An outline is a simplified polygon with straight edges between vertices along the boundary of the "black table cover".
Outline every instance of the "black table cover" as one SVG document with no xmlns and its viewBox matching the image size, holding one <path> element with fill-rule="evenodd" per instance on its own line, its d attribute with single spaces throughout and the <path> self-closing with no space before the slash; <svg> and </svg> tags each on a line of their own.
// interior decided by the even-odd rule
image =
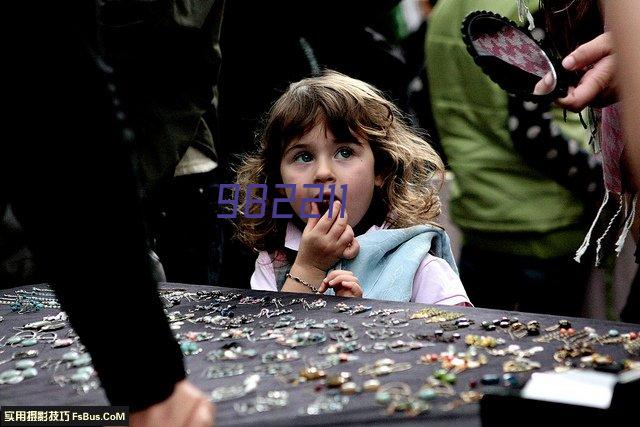
<svg viewBox="0 0 640 427">
<path fill-rule="evenodd" d="M 319 425 L 423 423 L 427 420 L 431 424 L 480 425 L 479 403 L 467 404 L 450 411 L 441 411 L 441 406 L 454 399 L 441 397 L 432 402 L 432 410 L 415 417 L 408 417 L 402 413 L 387 415 L 385 406 L 375 403 L 375 393 L 361 393 L 351 397 L 343 411 L 309 416 L 302 411 L 320 395 L 328 390 L 324 387 L 317 391 L 322 381 L 312 381 L 293 386 L 284 384 L 271 375 L 262 374 L 256 393 L 265 394 L 271 390 L 285 390 L 289 392 L 288 406 L 263 413 L 244 415 L 236 412 L 233 404 L 254 399 L 256 392 L 241 398 L 216 404 L 216 425 Z M 0 405 L 108 405 L 104 393 L 98 389 L 80 395 L 70 386 L 61 387 L 51 381 L 52 370 L 40 369 L 39 375 L 14 385 L 0 385 Z M 486 332 L 480 326 L 481 321 L 492 321 L 503 316 L 518 317 L 521 322 L 539 320 L 541 327 L 541 334 L 545 334 L 544 328 L 557 323 L 560 318 L 556 316 L 461 307 L 437 306 L 442 309 L 461 313 L 475 322 L 471 326 L 444 334 L 460 333 L 461 338 L 454 343 L 456 352 L 466 351 L 464 340 L 466 334 L 487 335 L 504 338 L 506 342 L 500 349 L 514 343 L 525 349 L 540 345 L 545 349 L 530 359 L 542 363 L 541 371 L 552 369 L 557 364 L 553 359 L 553 354 L 560 346 L 560 342 L 536 343 L 529 336 L 516 341 L 498 327 L 496 331 Z M 398 381 L 408 383 L 414 394 L 430 375 L 441 367 L 439 363 L 427 365 L 416 363 L 422 354 L 446 352 L 449 343 L 437 342 L 432 346 L 399 354 L 388 350 L 376 353 L 355 352 L 359 359 L 326 369 L 327 374 L 349 371 L 358 385 L 373 377 L 358 375 L 358 368 L 382 358 L 391 358 L 397 362 L 411 362 L 413 369 L 378 377 L 381 384 Z M 259 352 L 256 357 L 240 361 L 245 367 L 244 375 L 208 380 L 204 374 L 207 367 L 213 364 L 206 359 L 207 353 L 233 341 L 206 341 L 198 343 L 203 349 L 201 353 L 185 357 L 190 380 L 207 393 L 220 386 L 241 384 L 244 378 L 254 373 L 254 367 L 263 363 L 260 356 L 268 351 L 287 348 L 271 340 L 258 340 L 254 342 L 236 340 L 244 349 L 253 348 Z M 359 344 L 371 344 L 375 342 L 367 336 L 362 322 L 372 321 L 368 312 L 352 315 L 336 312 L 333 307 L 342 300 L 350 305 L 362 303 L 375 309 L 392 308 L 408 309 L 407 315 L 428 306 L 420 304 L 321 296 L 328 304 L 320 310 L 305 310 L 300 303 L 290 306 L 297 321 L 310 318 L 320 321 L 331 318 L 336 318 L 349 324 L 357 331 Z M 4 321 L 0 322 L 0 337 L 7 338 L 15 333 L 13 329 L 58 313 L 59 310 L 47 309 L 27 314 L 12 313 L 8 305 L 0 305 L 0 316 L 4 316 Z M 160 287 L 185 289 L 193 292 L 217 290 L 257 297 L 276 296 L 286 301 L 303 296 L 309 301 L 317 299 L 315 295 L 266 292 L 165 283 Z M 459 374 L 455 388 L 457 392 L 469 390 L 469 381 L 480 379 L 483 374 L 492 373 L 502 376 L 502 365 L 506 357 L 488 356 L 488 364 L 477 369 L 470 369 Z M 613 328 L 622 333 L 640 330 L 640 325 L 580 318 L 567 318 L 577 331 L 588 325 L 595 328 L 598 334 L 605 334 Z M 410 320 L 408 327 L 398 328 L 404 335 L 398 339 L 411 341 L 407 334 L 433 334 L 439 327 L 438 323 L 426 324 L 420 319 Z M 326 331 L 327 339 L 324 343 L 295 348 L 304 356 L 291 364 L 296 372 L 305 366 L 304 358 L 322 359 L 317 350 L 333 342 Z M 69 348 L 52 349 L 50 344 L 41 342 L 30 348 L 39 350 L 39 362 L 51 358 L 60 358 Z M 631 357 L 618 345 L 598 346 L 596 351 L 613 356 L 618 361 Z M 168 310 L 187 313 L 197 305 L 206 305 L 208 301 L 184 301 Z M 205 328 L 203 323 L 194 324 L 187 322 L 176 332 L 201 331 L 213 332 L 217 336 L 221 332 Z M 257 314 L 262 307 L 258 305 L 236 305 L 234 315 Z M 245 326 L 255 328 L 254 337 L 266 330 L 258 322 L 275 323 L 279 317 L 259 319 Z M 26 349 L 1 346 L 0 361 L 10 358 L 13 352 Z M 114 341 L 113 351 L 136 352 L 144 349 L 122 348 Z M 122 334 L 145 334 L 132 325 Z M 0 373 L 13 367 L 13 360 L 0 365 Z M 27 286 L 3 291 L 10 295 L 17 289 L 31 289 Z M 532 373 L 514 374 L 524 380 Z M 194 317 L 205 316 L 205 311 L 197 311 Z M 72 371 L 60 368 L 58 373 L 66 374 Z M 56 332 L 63 337 L 68 328 Z M 115 306 L 113 316 L 120 315 Z M 483 386 L 479 384 L 475 390 L 482 391 Z"/>
</svg>

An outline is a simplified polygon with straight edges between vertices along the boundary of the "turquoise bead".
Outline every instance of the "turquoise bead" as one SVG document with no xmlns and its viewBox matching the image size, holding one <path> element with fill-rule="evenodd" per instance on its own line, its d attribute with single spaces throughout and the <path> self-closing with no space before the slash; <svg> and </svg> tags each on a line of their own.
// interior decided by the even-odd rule
<svg viewBox="0 0 640 427">
<path fill-rule="evenodd" d="M 6 381 L 7 384 L 17 384 L 23 381 L 24 379 L 25 378 L 21 375 L 20 375 L 10 378 L 7 380 Z"/>
<path fill-rule="evenodd" d="M 13 336 L 8 339 L 7 338 L 6 344 L 10 345 L 12 344 L 16 344 L 22 341 L 23 339 L 23 337 L 17 336 Z"/>
<path fill-rule="evenodd" d="M 89 380 L 91 376 L 86 372 L 76 372 L 70 378 L 72 382 L 84 382 Z"/>
<path fill-rule="evenodd" d="M 78 353 L 74 351 L 63 353 L 62 360 L 68 362 L 76 360 L 79 356 L 79 354 Z"/>
<path fill-rule="evenodd" d="M 431 400 L 435 398 L 436 396 L 436 391 L 430 388 L 423 388 L 419 390 L 418 394 L 418 398 L 419 398 L 423 400 Z"/>
<path fill-rule="evenodd" d="M 15 369 L 11 369 L 0 373 L 0 381 L 6 381 L 10 379 L 11 378 L 16 377 L 21 375 L 21 371 Z"/>
<path fill-rule="evenodd" d="M 383 404 L 387 404 L 391 399 L 391 397 L 389 393 L 383 391 L 381 392 L 377 392 L 376 395 L 376 401 L 379 403 Z"/>
<path fill-rule="evenodd" d="M 36 345 L 38 341 L 34 338 L 30 338 L 22 341 L 20 342 L 21 346 L 26 347 Z"/>
<path fill-rule="evenodd" d="M 25 369 L 22 373 L 22 377 L 25 378 L 25 379 L 34 377 L 38 375 L 38 372 L 36 368 L 32 367 Z"/>
<path fill-rule="evenodd" d="M 609 329 L 608 335 L 611 337 L 618 337 L 620 335 L 619 331 L 615 329 L 611 329 L 610 331 Z"/>
<path fill-rule="evenodd" d="M 95 371 L 93 367 L 91 366 L 84 366 L 86 367 L 82 367 L 77 370 L 78 373 L 86 373 L 92 376 Z"/>
<path fill-rule="evenodd" d="M 191 355 L 197 353 L 200 349 L 196 343 L 194 342 L 188 341 L 184 341 L 180 343 L 180 347 L 184 355 Z"/>
<path fill-rule="evenodd" d="M 72 362 L 72 366 L 75 367 L 82 367 L 91 364 L 91 358 L 89 354 L 87 353 L 83 353 L 76 359 Z"/>
<path fill-rule="evenodd" d="M 35 361 L 31 360 L 18 360 L 15 365 L 16 369 L 23 370 L 34 367 L 35 365 Z"/>
</svg>

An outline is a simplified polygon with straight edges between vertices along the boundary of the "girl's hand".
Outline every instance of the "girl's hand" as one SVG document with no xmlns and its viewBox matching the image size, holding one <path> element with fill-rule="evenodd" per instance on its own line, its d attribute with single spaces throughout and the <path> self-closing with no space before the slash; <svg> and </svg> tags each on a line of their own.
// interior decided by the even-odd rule
<svg viewBox="0 0 640 427">
<path fill-rule="evenodd" d="M 353 259 L 359 252 L 359 246 L 357 241 L 354 237 L 353 229 L 348 225 L 346 211 L 343 219 L 339 216 L 341 205 L 341 201 L 335 201 L 332 208 L 332 217 L 329 219 L 329 211 L 319 218 L 309 218 L 303 233 L 298 253 L 295 262 L 298 266 L 306 269 L 309 268 L 326 271 L 341 258 Z M 310 213 L 319 214 L 317 203 L 311 203 Z"/>
<path fill-rule="evenodd" d="M 354 276 L 352 272 L 343 270 L 333 270 L 326 276 L 321 285 L 319 290 L 323 293 L 329 288 L 333 288 L 337 296 L 346 297 L 362 297 L 363 293 L 362 288 L 358 282 L 358 279 Z"/>
</svg>

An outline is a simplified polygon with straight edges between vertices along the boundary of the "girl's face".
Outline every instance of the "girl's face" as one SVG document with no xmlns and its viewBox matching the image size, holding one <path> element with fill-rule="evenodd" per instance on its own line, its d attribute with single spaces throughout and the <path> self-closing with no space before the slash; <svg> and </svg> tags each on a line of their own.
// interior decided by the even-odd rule
<svg viewBox="0 0 640 427">
<path fill-rule="evenodd" d="M 321 122 L 299 139 L 292 141 L 285 151 L 281 160 L 280 171 L 283 184 L 296 184 L 295 198 L 291 206 L 298 216 L 306 223 L 307 219 L 301 217 L 301 213 L 309 213 L 310 205 L 302 206 L 302 199 L 317 197 L 320 192 L 318 188 L 304 188 L 303 184 L 324 184 L 323 199 L 328 200 L 330 192 L 328 185 L 335 184 L 335 198 L 345 206 L 348 217 L 348 224 L 354 228 L 362 219 L 370 206 L 375 186 L 381 186 L 382 179 L 374 174 L 374 155 L 367 140 L 349 141 L 337 141 L 330 129 Z M 342 184 L 347 186 L 346 200 L 343 200 Z M 291 197 L 291 190 L 286 188 L 287 197 Z"/>
</svg>

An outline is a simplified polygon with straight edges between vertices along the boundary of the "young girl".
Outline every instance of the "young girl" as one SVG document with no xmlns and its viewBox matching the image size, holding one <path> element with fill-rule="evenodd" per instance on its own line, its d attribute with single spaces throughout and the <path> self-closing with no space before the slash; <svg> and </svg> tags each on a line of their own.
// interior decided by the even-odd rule
<svg viewBox="0 0 640 427">
<path fill-rule="evenodd" d="M 263 199 L 266 207 L 251 201 L 248 212 L 265 214 L 239 216 L 237 235 L 242 242 L 260 252 L 251 281 L 252 289 L 297 292 L 324 292 L 331 288 L 337 295 L 449 305 L 471 305 L 458 277 L 447 235 L 431 222 L 441 211 L 437 190 L 444 171 L 442 163 L 435 151 L 407 125 L 398 109 L 370 85 L 335 72 L 326 72 L 323 76 L 305 79 L 291 85 L 270 110 L 258 151 L 245 157 L 237 172 L 237 181 L 244 190 L 250 184 L 266 184 L 266 196 L 259 191 L 241 195 L 239 211 L 243 212 L 248 198 Z M 329 185 L 335 185 L 335 202 L 332 206 L 327 203 L 332 197 Z M 306 203 L 305 199 L 315 198 L 322 203 Z M 277 218 L 291 213 L 291 218 Z"/>
</svg>

